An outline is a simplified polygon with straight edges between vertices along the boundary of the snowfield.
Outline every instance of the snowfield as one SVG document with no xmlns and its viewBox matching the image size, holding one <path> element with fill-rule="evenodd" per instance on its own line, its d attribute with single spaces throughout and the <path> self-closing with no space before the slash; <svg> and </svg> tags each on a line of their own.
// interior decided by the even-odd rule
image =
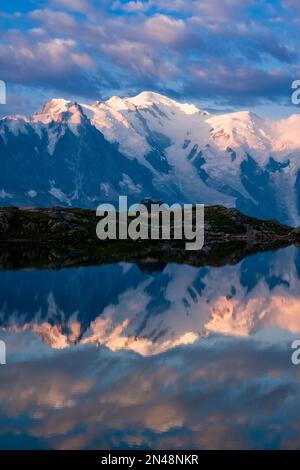
<svg viewBox="0 0 300 470">
<path fill-rule="evenodd" d="M 282 222 L 297 226 L 300 222 L 300 115 L 293 115 L 286 119 L 276 121 L 262 118 L 251 112 L 243 111 L 220 115 L 212 115 L 192 104 L 181 103 L 153 92 L 143 92 L 137 96 L 127 98 L 113 97 L 106 101 L 89 104 L 57 99 L 49 100 L 33 117 L 17 116 L 8 116 L 0 120 L 0 175 L 1 199 L 7 205 L 22 205 L 33 202 L 37 205 L 60 204 L 93 207 L 100 202 L 114 201 L 119 194 L 125 194 L 138 201 L 143 197 L 151 195 L 169 202 L 188 202 L 234 206 L 248 214 L 263 218 L 276 218 Z"/>
</svg>

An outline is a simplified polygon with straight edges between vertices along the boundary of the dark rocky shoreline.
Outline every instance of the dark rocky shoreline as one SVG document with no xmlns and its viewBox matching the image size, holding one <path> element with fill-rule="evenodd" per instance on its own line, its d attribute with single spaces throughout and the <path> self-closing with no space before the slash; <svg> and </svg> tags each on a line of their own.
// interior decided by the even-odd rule
<svg viewBox="0 0 300 470">
<path fill-rule="evenodd" d="M 221 206 L 205 207 L 205 241 L 203 249 L 198 251 L 185 251 L 185 240 L 176 240 L 100 241 L 96 235 L 96 226 L 99 220 L 93 210 L 76 209 L 67 209 L 58 207 L 46 208 L 0 208 L 0 269 L 50 268 L 55 269 L 66 267 L 121 262 L 134 262 L 147 265 L 172 263 L 183 263 L 199 266 L 205 265 L 218 266 L 237 263 L 245 256 L 261 251 L 273 250 L 300 242 L 300 231 L 281 224 L 274 220 L 264 221 L 246 216 L 235 209 L 228 209 Z"/>
</svg>

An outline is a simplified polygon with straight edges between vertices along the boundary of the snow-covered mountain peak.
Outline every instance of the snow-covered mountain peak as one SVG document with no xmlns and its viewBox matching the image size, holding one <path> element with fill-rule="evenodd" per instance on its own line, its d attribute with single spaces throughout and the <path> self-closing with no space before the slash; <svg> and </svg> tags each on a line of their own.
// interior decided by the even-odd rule
<svg viewBox="0 0 300 470">
<path fill-rule="evenodd" d="M 200 109 L 193 104 L 183 103 L 178 102 L 172 99 L 157 93 L 145 91 L 136 96 L 131 98 L 128 98 L 125 100 L 131 103 L 138 107 L 143 108 L 151 106 L 161 106 L 172 109 L 172 107 L 174 111 L 179 110 L 187 114 L 192 114 L 199 113 Z"/>
<path fill-rule="evenodd" d="M 110 108 L 117 110 L 126 109 L 126 107 L 125 100 L 117 96 L 113 96 L 110 98 L 104 103 L 103 104 Z M 101 107 L 102 103 L 100 102 L 98 102 L 98 107 Z"/>
<path fill-rule="evenodd" d="M 220 115 L 209 114 L 193 104 L 182 103 L 157 93 L 146 91 L 132 97 L 122 98 L 115 95 L 106 101 L 97 101 L 93 104 L 78 103 L 62 99 L 51 99 L 31 118 L 17 116 L 0 119 L 0 148 L 5 156 L 2 160 L 0 187 L 0 197 L 10 204 L 20 204 L 23 200 L 43 204 L 48 204 L 48 193 L 63 203 L 72 204 L 76 197 L 85 206 L 97 205 L 94 201 L 112 200 L 119 194 L 152 194 L 169 202 L 173 201 L 212 203 L 235 207 L 248 214 L 263 218 L 277 218 L 283 222 L 298 225 L 300 220 L 300 114 L 279 120 L 264 119 L 249 111 L 242 111 Z M 36 165 L 35 183 L 21 182 L 16 190 L 15 180 L 11 179 L 13 160 L 10 155 L 25 154 L 30 146 L 32 158 L 22 156 L 22 164 L 28 163 L 28 174 L 32 175 Z M 73 177 L 61 182 L 58 166 L 51 167 L 52 160 L 46 157 L 59 155 L 65 170 L 61 172 L 65 177 L 67 170 Z M 82 184 L 83 174 L 87 180 L 85 188 L 93 183 L 93 190 L 89 195 Z M 38 170 L 38 164 L 42 161 L 39 155 L 44 155 L 43 166 L 49 165 L 47 172 Z M 84 140 L 84 157 L 81 149 Z M 57 145 L 65 140 L 65 145 Z M 41 183 L 41 173 L 44 179 Z"/>
<path fill-rule="evenodd" d="M 32 118 L 32 124 L 35 130 L 41 135 L 39 130 L 45 126 L 48 137 L 48 149 L 50 154 L 52 155 L 55 149 L 58 140 L 64 136 L 66 129 L 69 129 L 73 134 L 78 135 L 79 131 L 78 130 L 80 125 L 87 121 L 87 117 L 85 115 L 81 106 L 76 102 L 60 99 L 50 99 Z M 52 126 L 53 122 L 56 126 Z"/>
<path fill-rule="evenodd" d="M 45 123 L 43 124 L 47 124 L 53 120 L 55 121 L 60 118 L 61 114 L 65 112 L 69 109 L 71 102 L 64 99 L 50 99 L 37 111 L 33 117 L 35 121 L 39 121 Z"/>
<path fill-rule="evenodd" d="M 223 150 L 229 146 L 233 148 L 241 148 L 247 151 L 251 149 L 258 151 L 270 151 L 275 138 L 273 126 L 271 125 L 270 121 L 265 120 L 254 113 L 246 111 L 237 112 L 215 116 L 210 116 L 207 121 L 209 122 L 212 127 L 211 137 L 217 146 Z"/>
<path fill-rule="evenodd" d="M 145 91 L 144 91 L 133 97 L 126 98 L 137 105 L 142 105 L 161 104 L 170 104 L 175 102 L 172 99 L 168 97 L 155 92 Z"/>
<path fill-rule="evenodd" d="M 71 124 L 75 125 L 79 125 L 82 121 L 83 116 L 83 112 L 81 107 L 78 103 L 62 99 L 50 99 L 33 117 L 34 122 L 41 122 L 44 124 L 48 124 L 53 121 L 58 122 L 68 121 Z"/>
<path fill-rule="evenodd" d="M 154 109 L 172 113 L 174 116 L 177 111 L 187 114 L 199 114 L 197 113 L 208 115 L 208 112 L 202 112 L 198 107 L 193 104 L 178 102 L 166 96 L 153 92 L 146 91 L 132 97 L 121 98 L 117 96 L 112 97 L 103 103 L 98 101 L 92 106 L 99 108 L 105 106 L 116 111 L 138 111 L 154 108 Z"/>
<path fill-rule="evenodd" d="M 118 143 L 123 153 L 134 158 L 143 158 L 151 149 L 149 142 L 153 135 L 163 135 L 174 147 L 172 151 L 176 152 L 177 158 L 181 159 L 180 154 L 189 154 L 192 148 L 197 146 L 198 150 L 205 150 L 208 144 L 217 151 L 225 151 L 229 147 L 237 150 L 237 154 L 245 155 L 252 149 L 259 157 L 261 162 L 265 161 L 271 151 L 279 152 L 285 155 L 290 151 L 300 147 L 300 135 L 298 131 L 300 124 L 300 115 L 291 116 L 290 118 L 277 121 L 262 118 L 250 111 L 241 111 L 219 115 L 212 115 L 192 104 L 179 102 L 175 100 L 154 92 L 145 91 L 133 97 L 122 98 L 115 96 L 104 102 L 97 102 L 91 106 L 82 104 L 84 111 L 88 116 L 93 124 L 100 130 L 109 141 Z"/>
</svg>

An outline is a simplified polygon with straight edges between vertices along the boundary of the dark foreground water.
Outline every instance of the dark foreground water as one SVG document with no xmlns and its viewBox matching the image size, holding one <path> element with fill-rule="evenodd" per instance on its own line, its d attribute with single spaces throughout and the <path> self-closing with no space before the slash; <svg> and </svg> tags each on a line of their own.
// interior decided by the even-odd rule
<svg viewBox="0 0 300 470">
<path fill-rule="evenodd" d="M 175 449 L 249 448 L 253 449 L 298 448 L 300 444 L 300 367 L 291 363 L 291 342 L 300 336 L 300 251 L 292 247 L 272 253 L 259 254 L 246 258 L 238 264 L 215 268 L 196 268 L 184 265 L 146 266 L 119 264 L 90 268 L 32 271 L 0 271 L 0 339 L 5 341 L 7 350 L 7 364 L 0 367 L 0 447 L 6 449 L 121 449 L 134 448 Z"/>
</svg>

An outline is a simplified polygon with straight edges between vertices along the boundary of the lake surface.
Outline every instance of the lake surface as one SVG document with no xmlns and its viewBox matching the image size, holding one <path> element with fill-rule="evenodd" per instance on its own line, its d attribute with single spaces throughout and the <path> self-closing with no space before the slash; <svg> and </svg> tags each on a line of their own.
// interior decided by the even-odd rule
<svg viewBox="0 0 300 470">
<path fill-rule="evenodd" d="M 300 337 L 300 250 L 290 247 L 271 253 L 261 253 L 246 258 L 238 264 L 214 268 L 197 268 L 185 265 L 147 265 L 119 264 L 59 270 L 13 271 L 0 271 L 0 339 L 5 341 L 7 350 L 7 364 L 0 367 L 0 447 L 4 449 L 137 449 L 198 449 L 227 448 L 260 449 L 295 448 L 300 447 L 300 367 L 291 363 L 291 342 Z"/>
</svg>

